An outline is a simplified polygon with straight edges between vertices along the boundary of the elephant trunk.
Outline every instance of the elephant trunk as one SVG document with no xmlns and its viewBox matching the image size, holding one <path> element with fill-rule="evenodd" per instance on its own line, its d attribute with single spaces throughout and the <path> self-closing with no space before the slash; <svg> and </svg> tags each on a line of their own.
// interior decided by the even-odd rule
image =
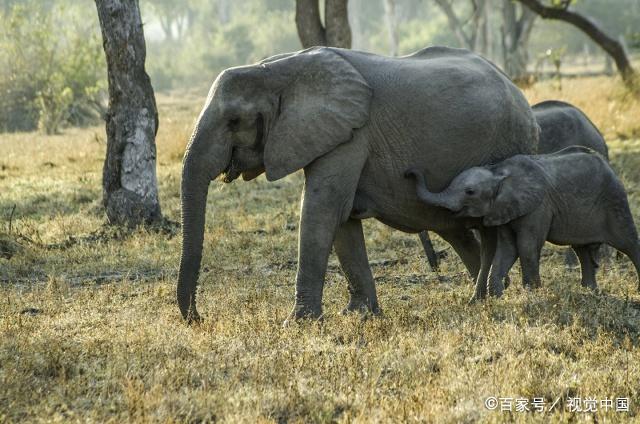
<svg viewBox="0 0 640 424">
<path fill-rule="evenodd" d="M 452 192 L 449 187 L 441 192 L 437 193 L 429 191 L 426 185 L 426 181 L 423 173 L 414 171 L 413 174 L 415 176 L 417 185 L 417 194 L 421 201 L 431 206 L 435 206 L 445 208 L 455 212 L 459 211 L 462 208 L 461 199 Z"/>
<path fill-rule="evenodd" d="M 189 322 L 201 320 L 196 308 L 196 288 L 202 256 L 207 195 L 209 183 L 224 171 L 230 160 L 231 152 L 230 143 L 220 143 L 203 136 L 202 131 L 196 130 L 184 158 L 181 185 L 182 235 L 182 247 L 177 288 L 177 301 L 183 318 Z"/>
</svg>

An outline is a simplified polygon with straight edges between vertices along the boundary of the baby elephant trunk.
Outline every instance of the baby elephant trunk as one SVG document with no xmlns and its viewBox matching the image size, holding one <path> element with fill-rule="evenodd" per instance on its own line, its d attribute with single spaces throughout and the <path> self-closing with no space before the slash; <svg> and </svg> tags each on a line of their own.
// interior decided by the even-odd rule
<svg viewBox="0 0 640 424">
<path fill-rule="evenodd" d="M 415 178 L 417 195 L 421 201 L 431 206 L 441 207 L 456 212 L 462 208 L 462 199 L 448 187 L 443 191 L 438 193 L 432 192 L 427 188 L 424 173 L 416 169 L 412 168 L 405 173 L 406 178 Z"/>
</svg>

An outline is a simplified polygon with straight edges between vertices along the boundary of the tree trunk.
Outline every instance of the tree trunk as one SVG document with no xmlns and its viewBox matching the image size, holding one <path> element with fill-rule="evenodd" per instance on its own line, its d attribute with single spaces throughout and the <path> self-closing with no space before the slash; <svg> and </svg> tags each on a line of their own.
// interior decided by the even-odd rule
<svg viewBox="0 0 640 424">
<path fill-rule="evenodd" d="M 138 0 L 95 0 L 99 17 L 108 68 L 109 98 L 109 108 L 106 116 L 107 150 L 103 170 L 103 201 L 109 223 L 132 226 L 160 221 L 162 218 L 157 189 L 155 136 L 158 128 L 158 117 L 153 89 L 145 69 L 146 50 Z"/>
<path fill-rule="evenodd" d="M 517 18 L 517 5 L 510 0 L 503 0 L 503 23 L 502 38 L 504 70 L 514 81 L 519 82 L 527 81 L 529 76 L 527 71 L 528 55 L 528 47 L 529 41 L 536 15 L 525 7 L 521 7 L 522 11 L 521 16 Z"/>
<path fill-rule="evenodd" d="M 349 15 L 351 18 L 350 25 L 352 32 L 352 48 L 363 50 L 368 50 L 368 41 L 363 32 L 362 20 L 360 11 L 362 10 L 363 6 L 366 7 L 368 0 L 351 0 L 349 3 Z"/>
<path fill-rule="evenodd" d="M 451 3 L 447 0 L 434 0 L 435 2 L 440 8 L 445 15 L 447 19 L 450 28 L 456 37 L 459 43 L 459 47 L 466 48 L 472 48 L 472 44 L 470 38 L 466 34 L 463 29 L 462 24 L 456 15 L 452 7 Z"/>
<path fill-rule="evenodd" d="M 303 48 L 308 48 L 314 46 L 330 46 L 346 48 L 351 48 L 351 33 L 348 18 L 348 0 L 325 0 L 325 26 L 322 25 L 318 0 L 296 0 L 296 26 Z"/>
<path fill-rule="evenodd" d="M 351 48 L 351 32 L 348 17 L 348 0 L 325 0 L 325 14 L 326 36 L 326 41 L 328 46 L 332 46 L 344 48 Z"/>
<path fill-rule="evenodd" d="M 488 26 L 488 0 L 476 0 L 472 2 L 474 7 L 473 24 L 474 33 L 472 36 L 472 47 L 473 51 L 486 57 L 488 48 L 487 44 L 488 42 L 488 36 L 487 32 Z"/>
<path fill-rule="evenodd" d="M 396 0 L 384 0 L 384 4 L 385 16 L 389 35 L 390 49 L 390 56 L 398 56 L 399 52 L 399 41 L 397 21 L 396 10 Z"/>
<path fill-rule="evenodd" d="M 302 44 L 303 48 L 307 48 L 320 45 L 326 45 L 326 38 L 325 29 L 322 24 L 321 20 L 318 0 L 296 0 L 296 13 L 295 18 L 298 34 Z"/>
<path fill-rule="evenodd" d="M 544 19 L 560 20 L 568 23 L 578 28 L 582 31 L 611 56 L 614 61 L 623 80 L 628 87 L 634 88 L 636 74 L 628 58 L 624 48 L 617 40 L 609 36 L 591 19 L 574 12 L 568 10 L 569 3 L 567 2 L 565 7 L 549 7 L 545 6 L 538 0 L 517 0 L 521 3 L 526 6 Z"/>
</svg>

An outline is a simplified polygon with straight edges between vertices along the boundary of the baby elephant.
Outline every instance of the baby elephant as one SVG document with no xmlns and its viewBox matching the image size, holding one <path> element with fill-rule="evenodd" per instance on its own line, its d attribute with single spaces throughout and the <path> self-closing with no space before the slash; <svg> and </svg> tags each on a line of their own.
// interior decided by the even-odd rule
<svg viewBox="0 0 640 424">
<path fill-rule="evenodd" d="M 443 207 L 457 213 L 457 216 L 482 218 L 482 225 L 489 227 L 497 226 L 497 245 L 488 282 L 489 294 L 501 297 L 504 288 L 503 281 L 516 259 L 520 256 L 523 282 L 527 286 L 540 286 L 539 257 L 545 240 L 555 244 L 572 246 L 581 262 L 583 286 L 596 289 L 594 251 L 600 243 L 606 243 L 627 255 L 632 261 L 640 277 L 640 245 L 624 187 L 604 158 L 589 148 L 572 146 L 551 154 L 531 156 L 517 155 L 494 165 L 470 168 L 458 175 L 444 191 L 435 193 L 429 191 L 423 173 L 415 169 L 408 170 L 406 175 L 417 179 L 417 194 L 422 201 L 430 205 Z M 487 286 L 478 282 L 474 298 L 485 298 Z"/>
</svg>

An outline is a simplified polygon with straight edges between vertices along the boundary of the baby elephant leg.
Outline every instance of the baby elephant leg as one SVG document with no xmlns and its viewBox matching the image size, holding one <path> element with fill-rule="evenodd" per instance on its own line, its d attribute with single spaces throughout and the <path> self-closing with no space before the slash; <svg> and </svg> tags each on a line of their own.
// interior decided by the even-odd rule
<svg viewBox="0 0 640 424">
<path fill-rule="evenodd" d="M 636 240 L 632 241 L 628 240 L 625 242 L 615 243 L 611 243 L 612 246 L 626 255 L 632 262 L 636 270 L 637 276 L 639 278 L 638 285 L 638 289 L 640 292 L 640 241 L 638 241 L 636 235 Z"/>
<path fill-rule="evenodd" d="M 598 288 L 595 274 L 598 267 L 597 258 L 597 254 L 600 244 L 588 244 L 590 245 L 576 246 L 572 246 L 572 247 L 579 259 L 581 267 L 581 284 L 583 287 L 587 287 L 594 290 Z"/>
<path fill-rule="evenodd" d="M 517 242 L 518 255 L 520 259 L 522 274 L 522 279 L 524 287 L 529 289 L 533 288 L 537 288 L 541 286 L 541 282 L 539 270 L 540 253 L 545 240 L 534 233 L 526 232 L 518 232 L 516 236 Z"/>
<path fill-rule="evenodd" d="M 632 215 L 625 197 L 624 203 L 617 208 L 611 210 L 617 212 L 609 214 L 609 226 L 611 230 L 609 234 L 609 239 L 608 244 L 628 256 L 633 263 L 638 277 L 640 279 L 640 242 Z M 640 290 L 640 280 L 637 288 Z"/>
<path fill-rule="evenodd" d="M 496 252 L 497 232 L 495 227 L 484 227 L 479 230 L 480 235 L 481 253 L 481 267 L 476 279 L 475 290 L 474 294 L 470 301 L 470 303 L 486 298 L 489 270 Z"/>
<path fill-rule="evenodd" d="M 490 270 L 488 286 L 489 294 L 499 297 L 501 296 L 506 285 L 503 285 L 503 281 L 508 277 L 508 273 L 517 258 L 517 249 L 515 236 L 509 227 L 503 226 L 498 228 L 496 251 L 494 257 Z"/>
</svg>

